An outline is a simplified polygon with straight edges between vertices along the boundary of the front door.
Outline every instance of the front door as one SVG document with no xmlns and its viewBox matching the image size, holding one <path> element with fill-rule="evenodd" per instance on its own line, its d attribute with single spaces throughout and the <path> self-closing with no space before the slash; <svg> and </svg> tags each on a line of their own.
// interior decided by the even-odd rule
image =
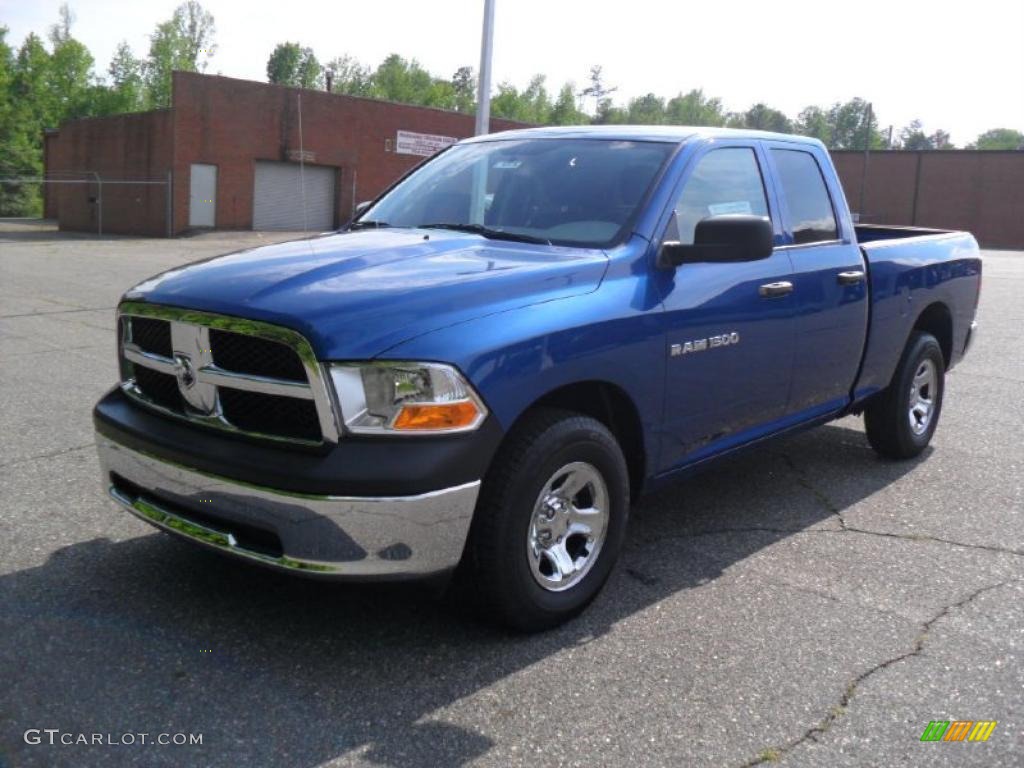
<svg viewBox="0 0 1024 768">
<path fill-rule="evenodd" d="M 191 164 L 190 186 L 189 227 L 215 227 L 216 192 L 217 166 L 208 164 Z"/>
<path fill-rule="evenodd" d="M 786 251 L 777 249 L 770 258 L 750 262 L 684 264 L 664 279 L 664 295 L 667 366 L 661 470 L 668 471 L 773 430 L 785 413 L 791 377 L 794 342 L 794 302 L 791 290 L 791 264 Z M 710 149 L 690 162 L 691 171 L 683 179 L 674 214 L 664 238 L 692 244 L 696 222 L 713 215 L 735 214 L 770 216 L 776 222 L 778 214 L 770 207 L 762 170 L 763 156 L 753 144 L 738 143 Z"/>
</svg>

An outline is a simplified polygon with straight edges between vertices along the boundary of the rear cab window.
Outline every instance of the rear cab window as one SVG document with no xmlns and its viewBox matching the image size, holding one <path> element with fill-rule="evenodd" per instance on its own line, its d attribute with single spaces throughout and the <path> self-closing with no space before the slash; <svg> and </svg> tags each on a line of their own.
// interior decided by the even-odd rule
<svg viewBox="0 0 1024 768">
<path fill-rule="evenodd" d="M 803 150 L 771 148 L 771 154 L 788 213 L 786 229 L 792 233 L 793 244 L 798 245 L 835 241 L 839 239 L 837 222 L 833 205 L 819 163 L 812 153 Z"/>
</svg>

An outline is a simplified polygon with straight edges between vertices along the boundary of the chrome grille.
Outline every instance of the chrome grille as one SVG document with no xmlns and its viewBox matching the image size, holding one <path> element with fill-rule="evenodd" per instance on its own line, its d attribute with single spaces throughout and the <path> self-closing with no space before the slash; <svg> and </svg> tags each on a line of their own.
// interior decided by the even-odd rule
<svg viewBox="0 0 1024 768">
<path fill-rule="evenodd" d="M 336 441 L 338 436 L 327 382 L 308 342 L 299 333 L 275 325 L 232 317 L 126 301 L 119 309 L 119 348 L 123 390 L 134 399 L 155 410 L 206 426 L 268 439 L 308 444 Z"/>
</svg>

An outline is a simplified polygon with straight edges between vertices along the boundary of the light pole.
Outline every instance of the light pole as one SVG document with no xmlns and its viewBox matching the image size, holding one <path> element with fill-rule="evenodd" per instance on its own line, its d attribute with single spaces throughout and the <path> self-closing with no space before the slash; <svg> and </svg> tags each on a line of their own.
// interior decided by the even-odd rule
<svg viewBox="0 0 1024 768">
<path fill-rule="evenodd" d="M 484 0 L 484 13 L 480 63 L 475 134 L 482 135 L 489 132 L 490 104 L 491 65 L 493 42 L 494 12 L 494 0 Z"/>
</svg>

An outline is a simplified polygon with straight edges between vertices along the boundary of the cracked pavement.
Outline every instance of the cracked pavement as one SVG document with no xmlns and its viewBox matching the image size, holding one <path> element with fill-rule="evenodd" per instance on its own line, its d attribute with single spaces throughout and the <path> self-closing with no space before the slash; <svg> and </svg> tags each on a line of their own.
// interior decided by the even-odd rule
<svg viewBox="0 0 1024 768">
<path fill-rule="evenodd" d="M 61 235 L 24 223 L 0 222 L 0 552 L 0 767 L 120 765 L 459 766 L 637 765 L 644 766 L 1016 766 L 1024 752 L 1024 400 L 1018 395 L 1024 380 L 1024 253 L 986 252 L 979 339 L 965 362 L 950 375 L 941 422 L 932 447 L 920 460 L 893 464 L 874 457 L 855 418 L 773 442 L 641 501 L 635 508 L 624 556 L 601 597 L 581 619 L 543 636 L 512 636 L 483 625 L 412 587 L 333 586 L 287 578 L 221 559 L 165 537 L 116 509 L 100 492 L 88 409 L 115 378 L 113 308 L 123 288 L 157 271 L 217 253 L 281 238 L 253 233 L 216 233 L 177 241 Z M 31 727 L 74 733 L 201 732 L 202 746 L 28 746 L 21 735 Z M 930 720 L 998 720 L 987 743 L 921 743 L 919 737 Z"/>
</svg>

